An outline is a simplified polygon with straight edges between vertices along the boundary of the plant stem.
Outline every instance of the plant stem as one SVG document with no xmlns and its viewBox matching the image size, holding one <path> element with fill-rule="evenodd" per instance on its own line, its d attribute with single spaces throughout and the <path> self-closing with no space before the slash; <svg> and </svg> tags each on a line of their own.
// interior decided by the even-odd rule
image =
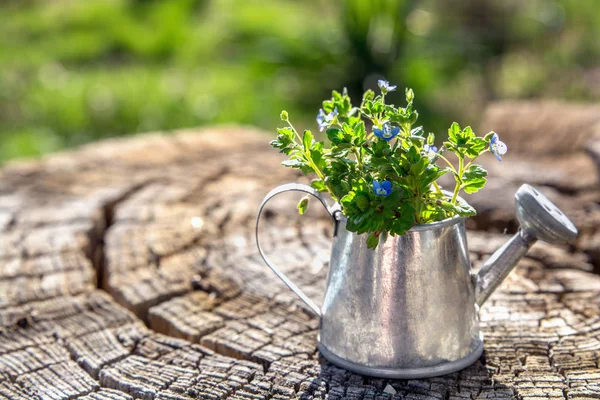
<svg viewBox="0 0 600 400">
<path fill-rule="evenodd" d="M 302 138 L 299 134 L 295 128 L 289 120 L 285 121 L 287 122 L 289 126 L 293 131 L 300 143 L 302 143 Z"/>
<path fill-rule="evenodd" d="M 410 135 L 411 130 L 412 126 L 410 123 L 404 123 L 406 124 L 401 124 L 402 130 L 403 133 L 405 138 L 409 137 Z"/>
<path fill-rule="evenodd" d="M 380 113 L 377 114 L 377 122 L 379 122 L 385 113 L 385 108 L 384 106 L 384 110 Z M 385 105 L 385 93 L 382 93 L 381 97 L 382 103 L 382 105 Z"/>
<path fill-rule="evenodd" d="M 339 202 L 333 191 L 329 186 L 330 185 L 325 184 L 325 179 L 324 175 L 321 170 L 317 167 L 312 158 L 309 152 L 304 151 L 304 146 L 296 142 L 296 144 L 301 150 L 305 157 L 309 162 L 309 164 L 313 170 L 326 186 L 329 193 L 335 202 Z M 301 144 L 303 142 L 302 138 L 294 127 L 289 120 L 287 122 L 288 124 L 295 134 Z"/>
<path fill-rule="evenodd" d="M 458 194 L 461 188 L 462 176 L 464 172 L 464 161 L 463 157 L 459 157 L 459 165 L 458 176 L 455 176 L 456 180 L 456 184 L 451 202 L 452 202 L 453 205 L 456 205 Z"/>
<path fill-rule="evenodd" d="M 460 191 L 460 186 L 457 181 L 451 202 L 454 205 L 456 205 L 456 203 L 459 191 Z"/>
<path fill-rule="evenodd" d="M 415 219 L 418 224 L 421 224 L 422 218 L 421 219 L 422 210 L 422 206 L 423 204 L 421 200 L 419 195 L 417 195 L 415 200 Z"/>
<path fill-rule="evenodd" d="M 353 150 L 353 151 L 355 155 L 357 160 L 357 164 L 359 168 L 362 168 L 362 160 L 360 152 L 361 152 L 359 148 L 354 147 Z"/>
<path fill-rule="evenodd" d="M 317 175 L 323 182 L 332 198 L 335 202 L 339 203 L 339 200 L 329 185 L 325 183 L 325 179 L 324 175 L 316 165 L 309 154 L 304 153 L 311 166 Z"/>
<path fill-rule="evenodd" d="M 440 187 L 437 183 L 437 181 L 436 183 L 434 180 L 433 185 L 436 190 L 438 194 L 443 195 L 443 194 Z"/>
<path fill-rule="evenodd" d="M 443 155 L 439 154 L 437 156 L 441 159 L 446 162 L 449 167 L 450 167 L 453 172 L 457 173 L 457 172 L 452 163 L 449 162 Z"/>
<path fill-rule="evenodd" d="M 309 162 L 310 165 L 313 169 L 320 179 L 324 180 L 324 175 L 316 165 L 312 159 L 310 153 L 305 151 L 304 146 L 300 144 L 304 142 L 302 138 L 294 127 L 291 123 L 290 121 L 287 121 L 289 126 L 294 132 L 296 136 L 300 143 L 297 143 L 298 147 L 302 149 L 302 152 L 306 158 Z"/>
<path fill-rule="evenodd" d="M 483 151 L 478 155 L 470 161 L 468 162 L 464 168 L 465 170 L 469 168 L 474 161 L 482 154 L 489 151 L 489 149 L 486 149 Z"/>
<path fill-rule="evenodd" d="M 323 173 L 314 162 L 309 152 L 304 152 L 303 150 L 303 152 L 311 167 L 315 172 L 320 179 L 325 183 L 325 177 Z M 330 193 L 330 194 L 335 201 L 338 201 L 331 188 L 327 185 L 326 186 L 327 188 Z"/>
</svg>

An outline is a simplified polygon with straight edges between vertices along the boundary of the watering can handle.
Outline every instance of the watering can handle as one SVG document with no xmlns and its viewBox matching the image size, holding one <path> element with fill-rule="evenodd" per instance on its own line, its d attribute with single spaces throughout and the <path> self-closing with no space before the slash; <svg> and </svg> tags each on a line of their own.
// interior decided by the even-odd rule
<svg viewBox="0 0 600 400">
<path fill-rule="evenodd" d="M 259 222 L 263 209 L 267 202 L 277 195 L 286 192 L 295 191 L 307 193 L 313 196 L 319 200 L 327 210 L 331 217 L 335 222 L 335 213 L 339 212 L 337 208 L 329 206 L 326 200 L 318 191 L 307 185 L 293 183 L 289 183 L 277 187 L 270 191 L 264 198 L 260 205 L 257 216 L 256 223 L 256 243 L 260 254 L 264 261 L 279 278 L 319 317 L 321 317 L 321 310 L 305 293 L 271 262 L 262 249 L 259 240 Z"/>
</svg>

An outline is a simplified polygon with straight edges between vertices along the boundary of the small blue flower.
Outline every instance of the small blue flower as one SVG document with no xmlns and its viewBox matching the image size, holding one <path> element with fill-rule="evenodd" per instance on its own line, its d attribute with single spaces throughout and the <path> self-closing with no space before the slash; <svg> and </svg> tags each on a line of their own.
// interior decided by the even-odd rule
<svg viewBox="0 0 600 400">
<path fill-rule="evenodd" d="M 507 145 L 503 142 L 499 140 L 499 136 L 495 133 L 494 133 L 490 141 L 490 150 L 495 156 L 498 160 L 498 161 L 502 161 L 502 157 L 507 151 Z"/>
<path fill-rule="evenodd" d="M 322 131 L 326 128 L 330 127 L 332 124 L 335 118 L 338 114 L 338 111 L 336 107 L 333 111 L 326 115 L 324 109 L 320 109 L 316 119 L 317 122 L 319 127 L 319 130 Z"/>
<path fill-rule="evenodd" d="M 382 127 L 382 129 L 376 128 L 373 129 L 374 134 L 378 137 L 387 141 L 389 141 L 399 134 L 401 128 L 397 127 L 392 127 L 389 123 L 385 123 Z"/>
<path fill-rule="evenodd" d="M 392 193 L 392 184 L 390 181 L 386 180 L 379 182 L 377 180 L 373 180 L 373 190 L 376 195 L 379 196 L 385 197 Z"/>
<path fill-rule="evenodd" d="M 381 90 L 384 94 L 388 92 L 395 91 L 397 87 L 396 85 L 390 86 L 389 82 L 385 80 L 380 80 L 382 79 L 378 80 L 378 85 Z"/>
<path fill-rule="evenodd" d="M 435 146 L 431 146 L 427 144 L 424 147 L 424 151 L 426 156 L 431 160 L 432 160 L 436 157 L 438 150 L 439 149 Z"/>
</svg>

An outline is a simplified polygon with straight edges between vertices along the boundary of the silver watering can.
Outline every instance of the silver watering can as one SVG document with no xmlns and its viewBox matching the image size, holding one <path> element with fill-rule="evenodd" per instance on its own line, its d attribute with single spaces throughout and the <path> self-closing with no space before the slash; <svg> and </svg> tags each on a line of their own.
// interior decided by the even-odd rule
<svg viewBox="0 0 600 400">
<path fill-rule="evenodd" d="M 350 371 L 375 377 L 404 379 L 437 376 L 463 369 L 476 361 L 483 352 L 483 338 L 479 328 L 479 308 L 538 239 L 551 243 L 564 243 L 576 237 L 578 233 L 572 222 L 549 200 L 532 186 L 525 184 L 516 192 L 516 213 L 521 225 L 519 231 L 488 259 L 477 274 L 471 272 L 464 218 L 457 217 L 429 224 L 415 226 L 403 236 L 387 237 L 375 250 L 367 249 L 366 235 L 357 235 L 346 230 L 346 219 L 337 204 L 331 207 L 319 193 L 309 186 L 300 184 L 287 184 L 278 187 L 267 194 L 259 208 L 256 226 L 256 238 L 259 251 L 265 262 L 290 289 L 301 298 L 320 319 L 319 351 L 327 360 Z M 324 301 L 321 309 L 269 260 L 260 246 L 258 235 L 259 220 L 265 204 L 274 196 L 287 191 L 298 191 L 313 195 L 325 206 L 334 222 L 334 236 Z"/>
</svg>

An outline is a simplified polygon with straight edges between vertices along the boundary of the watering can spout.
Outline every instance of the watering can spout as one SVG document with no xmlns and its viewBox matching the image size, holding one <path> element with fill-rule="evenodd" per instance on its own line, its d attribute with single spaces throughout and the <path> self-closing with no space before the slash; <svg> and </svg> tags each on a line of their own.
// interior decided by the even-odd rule
<svg viewBox="0 0 600 400">
<path fill-rule="evenodd" d="M 524 184 L 519 189 L 515 195 L 516 212 L 520 225 L 519 231 L 513 236 L 484 263 L 479 272 L 474 278 L 476 303 L 481 306 L 508 275 L 533 244 L 538 240 L 553 244 L 565 243 L 575 238 L 579 232 L 567 216 L 548 199 L 532 186 Z"/>
</svg>

